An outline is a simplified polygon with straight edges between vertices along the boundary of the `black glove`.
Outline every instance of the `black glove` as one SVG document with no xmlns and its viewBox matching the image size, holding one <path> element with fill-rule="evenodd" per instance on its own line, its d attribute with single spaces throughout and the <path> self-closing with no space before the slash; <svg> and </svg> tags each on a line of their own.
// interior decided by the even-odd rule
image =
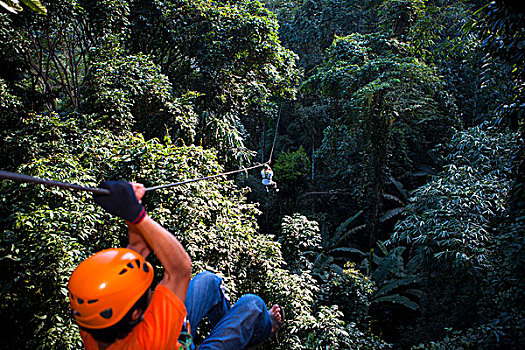
<svg viewBox="0 0 525 350">
<path fill-rule="evenodd" d="M 123 181 L 104 181 L 99 187 L 107 189 L 111 192 L 109 195 L 104 195 L 94 194 L 94 202 L 111 214 L 120 217 L 133 224 L 137 224 L 141 222 L 146 215 L 146 212 L 143 206 L 138 201 L 130 183 Z"/>
</svg>

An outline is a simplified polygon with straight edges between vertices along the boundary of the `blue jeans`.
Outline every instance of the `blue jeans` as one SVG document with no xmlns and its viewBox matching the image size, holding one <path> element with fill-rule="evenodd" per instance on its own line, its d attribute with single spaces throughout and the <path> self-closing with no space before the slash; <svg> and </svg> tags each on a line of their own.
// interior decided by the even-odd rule
<svg viewBox="0 0 525 350">
<path fill-rule="evenodd" d="M 196 275 L 190 282 L 185 302 L 192 334 L 194 335 L 201 321 L 206 315 L 213 328 L 200 346 L 199 350 L 211 349 L 218 350 L 222 349 L 229 350 L 243 349 L 248 346 L 260 343 L 270 336 L 272 325 L 271 318 L 264 301 L 258 296 L 251 294 L 244 295 L 231 307 L 223 292 L 222 279 L 207 270 Z"/>
</svg>

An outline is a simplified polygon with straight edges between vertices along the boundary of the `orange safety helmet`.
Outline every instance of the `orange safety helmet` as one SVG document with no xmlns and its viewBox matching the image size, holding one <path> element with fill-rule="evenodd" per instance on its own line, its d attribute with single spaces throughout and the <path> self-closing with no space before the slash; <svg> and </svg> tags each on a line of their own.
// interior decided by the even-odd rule
<svg viewBox="0 0 525 350">
<path fill-rule="evenodd" d="M 122 319 L 149 287 L 153 279 L 153 267 L 138 252 L 125 248 L 114 248 L 101 251 L 91 256 L 79 264 L 70 277 L 68 285 L 71 312 L 79 325 L 91 329 L 100 329 L 110 327 Z"/>
</svg>

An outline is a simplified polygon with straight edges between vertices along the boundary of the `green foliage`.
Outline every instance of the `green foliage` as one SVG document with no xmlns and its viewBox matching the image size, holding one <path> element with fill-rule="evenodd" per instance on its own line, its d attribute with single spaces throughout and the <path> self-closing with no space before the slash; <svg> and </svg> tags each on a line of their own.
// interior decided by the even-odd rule
<svg viewBox="0 0 525 350">
<path fill-rule="evenodd" d="M 283 344 L 284 348 L 296 350 L 310 349 L 315 350 L 328 348 L 347 349 L 387 349 L 391 347 L 376 337 L 358 329 L 354 322 L 344 322 L 342 313 L 336 305 L 328 306 L 321 306 L 315 311 L 312 306 L 318 298 L 314 295 L 319 293 L 319 287 L 307 272 L 303 271 L 300 277 L 292 274 L 292 280 L 284 281 L 280 290 L 295 294 L 300 292 L 300 295 L 295 296 L 295 300 L 302 300 L 301 304 L 295 303 L 288 308 L 287 312 L 291 311 L 293 319 L 289 321 L 280 333 L 285 340 Z"/>
<path fill-rule="evenodd" d="M 323 285 L 323 291 L 319 297 L 319 303 L 322 305 L 339 305 L 339 308 L 343 314 L 343 320 L 365 330 L 368 329 L 369 315 L 369 310 L 373 293 L 376 288 L 370 277 L 363 275 L 357 268 L 355 263 L 347 263 L 340 273 L 333 271 L 328 272 L 327 277 Z"/>
<path fill-rule="evenodd" d="M 445 66 L 458 59 L 461 54 L 475 54 L 472 51 L 478 42 L 475 37 L 464 32 L 462 27 L 471 17 L 473 12 L 472 5 L 467 2 L 461 1 L 451 1 L 445 0 L 440 3 L 434 2 L 428 2 L 422 3 L 414 0 L 411 12 L 416 15 L 408 25 L 406 37 L 413 45 L 413 52 L 426 61 L 441 66 Z"/>
<path fill-rule="evenodd" d="M 378 12 L 380 27 L 383 33 L 388 33 L 394 37 L 405 37 L 409 32 L 413 25 L 420 16 L 424 9 L 426 3 L 422 0 L 386 0 L 381 5 Z"/>
<path fill-rule="evenodd" d="M 106 126 L 114 130 L 124 129 L 129 130 L 135 129 L 144 130 L 147 137 L 161 137 L 164 133 L 164 128 L 173 130 L 171 135 L 191 140 L 195 132 L 196 119 L 189 101 L 173 97 L 172 86 L 167 77 L 160 72 L 160 68 L 152 62 L 151 57 L 140 54 L 136 55 L 125 55 L 116 37 L 108 37 L 103 39 L 103 44 L 98 52 L 93 55 L 87 87 L 90 98 L 86 101 L 84 109 L 92 113 L 97 113 Z"/>
<path fill-rule="evenodd" d="M 312 265 L 308 257 L 314 254 L 320 248 L 321 238 L 317 222 L 313 221 L 309 221 L 306 217 L 299 214 L 295 214 L 292 216 L 285 216 L 282 220 L 282 229 L 278 239 L 281 244 L 281 250 L 284 258 L 290 271 L 297 272 L 307 269 Z"/>
<path fill-rule="evenodd" d="M 392 241 L 413 244 L 417 249 L 417 254 L 432 266 L 443 268 L 450 265 L 462 265 L 468 263 L 478 267 L 489 264 L 486 253 L 487 244 L 491 239 L 492 234 L 488 230 L 490 221 L 505 210 L 506 199 L 510 184 L 509 180 L 512 154 L 517 148 L 516 135 L 509 133 L 501 133 L 492 128 L 479 126 L 464 132 L 458 132 L 446 147 L 448 165 L 440 176 L 414 192 L 410 204 L 407 208 L 405 219 L 398 224 L 396 231 L 392 237 Z"/>
<path fill-rule="evenodd" d="M 332 238 L 325 244 L 325 247 L 334 251 L 343 251 L 351 253 L 358 253 L 362 255 L 364 254 L 360 251 L 353 248 L 340 248 L 347 238 L 355 234 L 366 227 L 365 225 L 360 225 L 356 226 L 357 220 L 364 212 L 361 210 L 346 220 L 337 227 Z"/>
<path fill-rule="evenodd" d="M 15 109 L 20 105 L 20 99 L 16 96 L 12 94 L 6 84 L 5 80 L 0 79 L 0 110 L 3 112 L 2 115 L 6 114 L 13 111 Z"/>
<path fill-rule="evenodd" d="M 126 230 L 121 222 L 94 206 L 88 194 L 60 189 L 6 182 L 2 184 L 1 209 L 10 215 L 1 222 L 3 229 L 0 252 L 3 269 L 1 297 L 0 302 L 2 316 L 10 321 L 9 330 L 16 334 L 9 344 L 26 344 L 26 348 L 78 348 L 79 338 L 68 312 L 67 296 L 65 290 L 69 274 L 80 261 L 90 254 L 101 249 L 126 244 Z M 332 334 L 346 334 L 339 321 L 333 324 L 325 313 L 314 314 L 313 304 L 318 288 L 308 273 L 293 275 L 279 267 L 284 263 L 277 243 L 257 233 L 256 216 L 258 211 L 253 204 L 246 203 L 243 191 L 238 189 L 230 181 L 218 180 L 190 184 L 175 188 L 148 193 L 144 201 L 149 213 L 161 224 L 175 234 L 192 257 L 194 273 L 205 269 L 215 271 L 222 276 L 233 300 L 248 292 L 257 292 L 269 302 L 281 303 L 287 310 L 289 329 L 282 332 L 297 340 L 282 346 L 287 349 L 295 348 L 306 333 L 313 338 L 320 328 L 330 324 Z M 26 121 L 26 130 L 39 129 L 43 138 L 37 140 L 30 136 L 24 142 L 31 140 L 33 160 L 18 168 L 19 172 L 39 177 L 93 186 L 103 179 L 128 179 L 149 185 L 167 183 L 216 173 L 222 170 L 216 162 L 215 155 L 198 147 L 176 147 L 168 137 L 163 144 L 154 139 L 147 141 L 140 135 L 124 131 L 118 136 L 99 128 L 89 117 L 78 114 L 75 119 L 52 115 L 37 115 Z M 298 217 L 299 222 L 307 223 L 308 236 L 319 237 L 315 224 Z M 357 342 L 361 333 L 355 330 L 342 341 Z M 158 275 L 162 270 L 158 262 L 153 261 Z M 317 343 L 313 343 L 304 349 L 313 349 Z M 310 321 L 305 327 L 305 318 Z"/>
<path fill-rule="evenodd" d="M 332 254 L 347 253 L 346 259 L 352 257 L 355 262 L 359 257 L 364 258 L 359 266 L 359 271 L 355 263 L 346 263 L 344 271 L 332 264 L 333 271 L 325 281 L 326 294 L 321 295 L 321 300 L 327 300 L 339 305 L 345 316 L 345 320 L 356 323 L 360 329 L 371 329 L 375 332 L 390 332 L 385 330 L 395 327 L 402 327 L 408 322 L 405 315 L 415 315 L 421 309 L 420 300 L 423 295 L 420 285 L 420 263 L 415 257 L 405 262 L 405 247 L 397 247 L 389 250 L 380 240 L 377 244 L 380 253 L 376 253 L 373 248 L 368 254 L 354 248 L 338 248 L 330 250 Z M 384 339 L 388 341 L 391 335 L 387 334 Z M 365 271 L 367 276 L 363 275 L 361 271 Z"/>
<path fill-rule="evenodd" d="M 20 53 L 24 51 L 24 47 L 25 43 L 22 38 L 22 33 L 14 28 L 13 23 L 13 18 L 6 14 L 0 14 L 0 66 L 3 68 L 0 71 L 0 77 L 6 81 L 6 83 L 10 83 L 14 80 L 16 80 L 20 70 L 24 65 L 24 61 L 23 57 L 20 57 Z"/>
<path fill-rule="evenodd" d="M 79 11 L 82 16 L 82 20 L 85 21 L 89 29 L 89 33 L 92 40 L 97 43 L 99 39 L 108 36 L 120 36 L 123 38 L 129 39 L 130 30 L 129 32 L 131 10 L 131 6 L 134 1 L 120 0 L 77 0 L 77 6 Z"/>
<path fill-rule="evenodd" d="M 316 323 L 307 322 L 305 326 L 311 329 L 309 335 L 306 339 L 306 349 L 312 349 L 319 350 L 328 348 L 347 349 L 390 349 L 389 345 L 374 337 L 363 333 L 352 323 L 346 324 L 341 319 L 342 315 L 335 305 L 331 307 L 321 307 L 316 317 Z"/>
<path fill-rule="evenodd" d="M 380 227 L 400 213 L 404 201 L 397 196 L 404 193 L 404 187 L 412 187 L 416 182 L 416 174 L 422 168 L 436 165 L 428 153 L 434 145 L 447 139 L 452 133 L 452 126 L 456 123 L 455 116 L 446 112 L 447 108 L 453 108 L 452 101 L 448 99 L 434 70 L 410 54 L 410 46 L 379 34 L 369 35 L 354 34 L 347 37 L 337 38 L 330 49 L 328 58 L 315 75 L 306 83 L 305 88 L 311 89 L 316 88 L 331 101 L 334 120 L 324 132 L 324 140 L 316 155 L 324 164 L 322 173 L 323 181 L 332 187 L 349 189 L 354 196 L 354 202 L 346 211 L 356 211 L 366 207 L 371 238 L 368 246 L 372 246 L 376 236 L 386 238 L 380 231 Z"/>
<path fill-rule="evenodd" d="M 24 98 L 25 109 L 33 111 L 54 111 L 73 108 L 77 108 L 82 98 L 81 90 L 85 76 L 89 70 L 88 61 L 89 50 L 94 46 L 95 39 L 89 31 L 94 28 L 88 26 L 83 16 L 83 10 L 77 1 L 57 1 L 48 4 L 49 16 L 24 15 L 12 22 L 10 26 L 11 32 L 8 38 L 8 50 L 10 71 L 2 72 L 8 76 L 8 81 L 17 86 L 20 96 Z"/>
<path fill-rule="evenodd" d="M 2 185 L 2 211 L 8 214 L 1 222 L 3 232 L 0 247 L 3 268 L 1 298 L 1 314 L 9 324 L 9 329 L 15 336 L 9 339 L 8 343 L 15 347 L 25 343 L 26 348 L 78 348 L 80 340 L 68 310 L 66 287 L 68 277 L 76 265 L 91 252 L 118 243 L 118 229 L 103 224 L 109 217 L 96 210 L 88 194 L 79 194 L 54 188 L 48 189 L 38 186 L 21 185 L 5 182 Z M 62 134 L 42 148 L 35 147 L 35 155 L 42 155 L 27 164 L 18 168 L 19 172 L 40 177 L 95 186 L 96 168 L 89 158 L 82 160 L 68 153 L 67 147 L 51 148 L 52 143 L 64 146 L 64 141 L 69 135 Z M 84 152 L 94 148 L 88 141 L 97 142 L 100 137 L 87 137 L 84 144 L 81 139 L 76 152 L 85 147 Z"/>
<path fill-rule="evenodd" d="M 467 329 L 455 328 L 447 328 L 447 334 L 438 340 L 427 344 L 422 344 L 417 348 L 427 348 L 436 349 L 453 348 L 512 349 L 520 347 L 525 337 L 525 316 L 521 307 L 524 296 L 524 270 L 525 238 L 523 234 L 525 230 L 525 221 L 523 216 L 514 217 L 509 215 L 513 211 L 507 208 L 505 218 L 494 229 L 495 234 L 487 250 L 491 252 L 490 257 L 492 267 L 485 276 L 486 280 L 483 286 L 483 295 L 480 305 L 479 316 L 476 323 Z"/>
<path fill-rule="evenodd" d="M 493 322 L 470 328 L 464 331 L 456 331 L 449 329 L 447 335 L 442 339 L 438 341 L 434 341 L 427 344 L 420 344 L 411 348 L 412 350 L 425 349 L 431 350 L 462 349 L 511 349 L 518 348 L 522 345 L 518 342 L 514 341 L 509 342 L 505 337 L 507 336 L 506 332 L 513 329 L 519 329 L 523 330 L 524 326 L 524 321 L 523 316 L 510 315 L 501 319 L 494 320 Z M 511 323 L 514 327 L 508 327 Z M 520 336 L 523 340 L 523 332 Z"/>
<path fill-rule="evenodd" d="M 356 1 L 340 0 L 324 0 L 322 1 L 303 1 L 301 5 L 291 7 L 292 14 L 281 14 L 281 28 L 280 33 L 284 44 L 298 54 L 301 59 L 301 65 L 308 71 L 323 61 L 325 55 L 324 51 L 331 45 L 335 37 L 348 35 L 356 32 L 369 33 L 374 31 L 374 20 L 376 16 L 377 8 L 381 1 L 375 0 Z"/>
<path fill-rule="evenodd" d="M 269 272 L 269 277 L 268 292 L 275 296 L 275 301 L 285 308 L 287 320 L 285 325 L 279 333 L 279 337 L 287 341 L 282 343 L 282 348 L 291 349 L 305 349 L 302 339 L 304 338 L 307 331 L 304 326 L 306 320 L 314 321 L 314 310 L 313 306 L 316 300 L 316 296 L 319 292 L 319 287 L 317 283 L 307 271 L 302 271 L 301 274 L 289 274 L 288 270 L 280 269 L 275 269 Z"/>
<path fill-rule="evenodd" d="M 27 54 L 22 70 L 16 66 L 23 75 L 9 77 L 25 90 L 28 100 L 26 106 L 39 111 L 43 105 L 48 111 L 76 109 L 89 113 L 98 113 L 114 128 L 135 126 L 134 130 L 143 130 L 146 137 L 161 137 L 168 128 L 173 138 L 181 137 L 188 143 L 194 136 L 205 147 L 219 150 L 220 157 L 231 163 L 246 164 L 253 154 L 244 144 L 249 131 L 245 126 L 265 114 L 273 113 L 272 99 L 293 97 L 299 71 L 294 68 L 295 56 L 280 45 L 277 35 L 277 24 L 272 15 L 257 2 L 245 1 L 219 6 L 207 2 L 183 1 L 175 2 L 119 1 L 103 0 L 102 1 L 54 1 L 49 7 L 50 15 L 45 18 L 25 18 L 15 24 L 16 31 L 12 31 L 6 39 L 10 42 L 22 41 L 21 49 Z M 16 51 L 9 55 L 10 60 L 20 55 Z M 4 52 L 10 53 L 13 48 L 10 44 Z M 24 41 L 16 36 L 23 32 Z"/>
<path fill-rule="evenodd" d="M 457 331 L 452 342 L 459 342 L 451 347 L 460 346 L 464 332 L 477 336 L 471 341 L 482 343 L 499 336 L 484 327 L 482 322 L 498 324 L 506 312 L 483 312 L 482 310 L 501 310 L 515 304 L 506 298 L 494 297 L 498 294 L 508 295 L 509 286 L 496 287 L 504 274 L 514 274 L 507 269 L 516 263 L 502 264 L 495 260 L 495 256 L 512 256 L 512 260 L 523 254 L 523 245 L 514 234 L 513 243 L 500 241 L 509 227 L 493 228 L 496 219 L 504 214 L 511 182 L 509 181 L 512 155 L 517 147 L 517 136 L 512 133 L 499 131 L 493 127 L 485 125 L 458 132 L 444 149 L 447 164 L 442 172 L 431 181 L 414 192 L 403 219 L 397 225 L 390 241 L 410 245 L 412 258 L 421 261 L 422 318 L 426 325 L 422 327 L 414 325 L 415 333 L 425 340 L 445 337 L 445 326 Z M 512 339 L 508 334 L 516 333 L 517 324 L 511 330 L 500 328 L 500 336 Z M 522 319 L 519 313 L 509 312 L 517 320 Z M 497 299 L 502 305 L 493 306 Z M 497 247 L 492 242 L 499 242 Z"/>
<path fill-rule="evenodd" d="M 443 77 L 448 89 L 458 102 L 458 112 L 466 126 L 474 126 L 492 118 L 495 111 L 502 104 L 508 103 L 512 87 L 511 66 L 489 55 L 484 55 L 480 49 L 484 44 L 473 31 L 466 31 L 465 26 L 475 18 L 473 4 L 469 2 L 445 1 L 444 4 L 427 2 L 414 23 L 410 26 L 407 40 L 413 44 L 412 52 L 427 62 L 435 65 Z"/>
<path fill-rule="evenodd" d="M 405 264 L 403 256 L 406 247 L 397 247 L 390 250 L 379 240 L 378 245 L 381 251 L 384 256 L 379 256 L 375 254 L 373 249 L 370 253 L 370 257 L 365 266 L 369 272 L 378 289 L 375 291 L 371 301 L 376 304 L 388 302 L 395 303 L 407 308 L 414 310 L 419 310 L 418 300 L 422 293 L 415 287 L 419 281 L 418 270 L 420 267 L 420 262 L 417 258 L 413 258 Z"/>
<path fill-rule="evenodd" d="M 300 193 L 308 189 L 309 185 L 309 176 L 311 164 L 309 159 L 303 147 L 300 147 L 296 152 L 284 152 L 280 153 L 278 159 L 277 159 L 273 168 L 274 172 L 274 181 L 278 182 L 280 190 L 286 195 L 292 197 L 296 196 Z"/>
<path fill-rule="evenodd" d="M 525 44 L 524 16 L 522 11 L 519 11 L 520 6 L 510 1 L 494 1 L 489 2 L 475 13 L 477 17 L 469 22 L 466 27 L 472 32 L 479 35 L 482 41 L 482 46 L 489 55 L 502 58 L 513 66 L 513 83 L 515 91 L 514 100 L 510 106 L 506 106 L 509 113 L 515 117 L 511 124 L 517 126 L 519 120 L 523 122 L 523 107 L 521 104 L 524 98 L 524 89 L 522 83 L 525 72 L 524 66 L 525 60 L 525 55 L 522 49 Z"/>
<path fill-rule="evenodd" d="M 511 100 L 500 109 L 499 119 L 514 128 L 520 130 L 522 142 L 516 156 L 517 167 L 516 180 L 512 189 L 512 197 L 511 204 L 517 211 L 525 211 L 525 91 L 524 85 L 525 71 L 524 66 L 525 56 L 522 49 L 525 41 L 524 13 L 519 3 L 511 1 L 494 1 L 487 4 L 476 12 L 477 18 L 467 25 L 470 31 L 479 35 L 483 41 L 482 47 L 488 56 L 500 58 L 512 66 L 512 91 L 509 95 Z M 493 68 L 487 65 L 486 70 Z"/>
<path fill-rule="evenodd" d="M 480 305 L 479 315 L 474 325 L 466 329 L 446 328 L 447 333 L 438 340 L 419 345 L 413 349 L 448 349 L 455 348 L 498 349 L 516 349 L 520 347 L 525 337 L 525 316 L 521 307 L 524 296 L 523 260 L 525 243 L 523 233 L 525 229 L 525 221 L 521 218 L 513 218 L 509 215 L 497 228 L 497 232 L 490 247 L 491 255 L 495 267 L 486 275 L 487 279 L 483 286 L 484 295 Z"/>
<path fill-rule="evenodd" d="M 245 124 L 254 123 L 263 116 L 273 112 L 272 102 L 276 98 L 293 98 L 299 73 L 295 67 L 295 55 L 281 46 L 277 31 L 278 27 L 275 17 L 257 1 L 216 2 L 179 0 L 169 1 L 145 2 L 147 6 L 135 9 L 141 16 L 135 17 L 132 30 L 134 51 L 151 54 L 170 80 L 177 82 L 176 89 L 182 94 L 192 91 L 197 93 L 195 104 L 199 120 L 197 139 L 205 147 L 214 147 L 218 149 L 221 158 L 233 164 L 244 164 L 253 156 L 244 144 L 248 131 Z"/>
<path fill-rule="evenodd" d="M 360 330 L 354 321 L 345 321 L 363 310 L 354 310 L 354 313 L 345 316 L 336 305 L 324 306 L 316 306 L 321 294 L 325 293 L 317 282 L 313 279 L 308 270 L 303 270 L 300 275 L 288 273 L 280 269 L 276 269 L 270 272 L 271 286 L 274 282 L 272 293 L 278 302 L 286 308 L 287 322 L 279 334 L 282 349 L 305 350 L 318 350 L 327 348 L 348 349 L 388 349 L 390 346 L 368 332 Z M 331 288 L 334 293 L 340 291 L 345 301 L 354 296 L 361 296 L 358 300 L 351 300 L 351 304 L 345 310 L 349 310 L 353 307 L 361 307 L 360 302 L 367 298 L 371 283 L 362 275 L 350 266 L 341 279 L 335 281 Z M 347 286 L 352 290 L 346 290 Z"/>
</svg>

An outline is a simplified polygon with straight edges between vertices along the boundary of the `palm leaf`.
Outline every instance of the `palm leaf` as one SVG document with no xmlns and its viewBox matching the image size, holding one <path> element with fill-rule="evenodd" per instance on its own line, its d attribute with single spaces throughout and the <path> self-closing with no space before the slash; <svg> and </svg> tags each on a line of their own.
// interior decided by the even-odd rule
<svg viewBox="0 0 525 350">
<path fill-rule="evenodd" d="M 349 236 L 360 230 L 364 229 L 367 226 L 365 225 L 361 225 L 356 227 L 355 227 L 348 231 L 342 236 L 341 236 L 333 246 L 336 247 L 342 242 Z"/>
<path fill-rule="evenodd" d="M 399 207 L 388 211 L 383 215 L 379 218 L 380 223 L 381 222 L 384 222 L 388 220 L 397 215 L 405 210 L 405 208 L 403 207 Z"/>
<path fill-rule="evenodd" d="M 394 295 L 385 296 L 372 300 L 372 303 L 389 302 L 397 303 L 413 310 L 418 310 L 420 307 L 417 303 L 406 297 L 398 294 L 394 294 Z"/>
<path fill-rule="evenodd" d="M 374 280 L 380 287 L 387 278 L 390 273 L 395 274 L 403 270 L 402 261 L 403 263 L 402 255 L 406 247 L 397 247 L 390 251 L 389 252 L 383 242 L 379 241 L 378 240 L 377 244 L 381 250 L 386 256 L 380 257 L 372 253 L 373 262 L 378 265 L 372 274 Z"/>
<path fill-rule="evenodd" d="M 43 4 L 38 0 L 21 0 L 21 2 L 34 11 L 41 14 L 47 15 L 47 10 Z"/>
<path fill-rule="evenodd" d="M 0 0 L 0 5 L 10 12 L 15 13 L 17 13 L 17 11 L 21 11 L 23 10 L 21 6 L 19 4 L 18 0 Z"/>
<path fill-rule="evenodd" d="M 393 290 L 397 288 L 402 286 L 406 286 L 411 284 L 416 283 L 420 280 L 419 279 L 415 277 L 409 277 L 407 278 L 399 279 L 391 281 L 392 282 L 387 283 L 378 290 L 375 294 L 375 296 L 379 296 L 384 295 Z"/>
<path fill-rule="evenodd" d="M 333 259 L 334 258 L 323 253 L 320 253 L 316 258 L 313 264 L 315 270 L 324 270 L 332 263 Z"/>
<path fill-rule="evenodd" d="M 418 298 L 420 298 L 422 297 L 424 293 L 420 290 L 416 289 L 408 289 L 403 291 L 404 293 L 413 295 Z"/>
<path fill-rule="evenodd" d="M 362 209 L 361 211 L 357 212 L 355 215 L 348 219 L 340 225 L 338 227 L 336 230 L 336 233 L 340 233 L 339 234 L 345 231 L 346 231 L 347 226 L 363 213 Z"/>
<path fill-rule="evenodd" d="M 386 256 L 388 255 L 388 251 L 386 247 L 386 246 L 383 241 L 379 241 L 378 239 L 377 244 L 383 254 Z"/>
<path fill-rule="evenodd" d="M 377 268 L 373 271 L 372 276 L 373 280 L 379 285 L 383 284 L 389 274 L 390 273 L 395 271 L 396 264 L 395 260 L 390 257 L 383 257 L 385 258 L 373 259 L 378 262 Z"/>
<path fill-rule="evenodd" d="M 343 267 L 342 269 L 339 265 L 335 264 L 331 264 L 330 266 L 332 270 L 338 274 L 342 274 L 343 272 Z"/>
<path fill-rule="evenodd" d="M 408 195 L 402 184 L 393 177 L 391 176 L 390 175 L 389 179 L 399 192 L 401 194 L 405 201 L 409 200 L 408 199 Z"/>
<path fill-rule="evenodd" d="M 368 257 L 368 253 L 363 252 L 360 250 L 356 248 L 342 247 L 340 248 L 335 248 L 331 250 L 330 249 L 330 253 L 340 252 L 355 253 L 356 253 L 364 257 Z"/>
<path fill-rule="evenodd" d="M 399 197 L 385 193 L 383 193 L 383 197 L 386 199 L 393 201 L 401 205 L 403 205 L 405 204 Z"/>
<path fill-rule="evenodd" d="M 420 268 L 422 262 L 422 258 L 421 255 L 417 255 L 415 256 L 407 262 L 405 272 L 410 274 L 415 273 L 416 270 Z"/>
</svg>

